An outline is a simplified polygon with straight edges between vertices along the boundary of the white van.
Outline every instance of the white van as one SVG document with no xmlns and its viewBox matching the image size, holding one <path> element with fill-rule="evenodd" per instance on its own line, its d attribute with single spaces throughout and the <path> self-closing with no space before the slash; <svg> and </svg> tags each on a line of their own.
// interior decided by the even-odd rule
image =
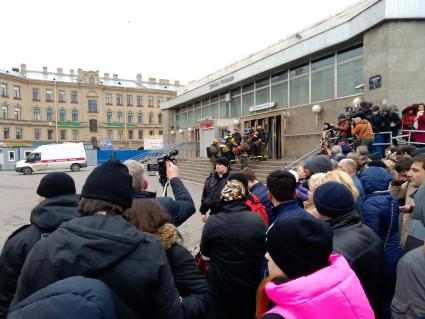
<svg viewBox="0 0 425 319">
<path fill-rule="evenodd" d="M 43 145 L 38 147 L 28 155 L 26 159 L 17 162 L 14 171 L 28 175 L 35 171 L 40 171 L 62 169 L 70 169 L 75 172 L 80 170 L 81 167 L 87 167 L 86 155 L 83 143 L 65 143 L 61 144 L 53 144 Z"/>
</svg>

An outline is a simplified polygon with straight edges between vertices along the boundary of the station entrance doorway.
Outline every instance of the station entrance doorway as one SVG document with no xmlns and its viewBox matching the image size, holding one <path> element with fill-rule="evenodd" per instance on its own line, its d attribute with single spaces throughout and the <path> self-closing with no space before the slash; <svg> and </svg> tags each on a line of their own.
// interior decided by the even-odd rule
<svg viewBox="0 0 425 319">
<path fill-rule="evenodd" d="M 282 119 L 280 114 L 275 116 L 258 118 L 254 119 L 244 119 L 244 130 L 247 128 L 251 128 L 253 129 L 260 125 L 266 133 L 267 139 L 267 144 L 266 148 L 267 150 L 268 158 L 273 159 L 281 159 L 282 153 L 281 129 Z"/>
</svg>

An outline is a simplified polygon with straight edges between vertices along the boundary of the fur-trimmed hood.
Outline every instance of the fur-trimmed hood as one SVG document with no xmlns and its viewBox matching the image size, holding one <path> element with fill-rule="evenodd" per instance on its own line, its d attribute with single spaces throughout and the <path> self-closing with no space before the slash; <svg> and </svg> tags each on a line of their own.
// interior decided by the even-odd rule
<svg viewBox="0 0 425 319">
<path fill-rule="evenodd" d="M 165 250 L 167 250 L 173 246 L 175 244 L 183 245 L 183 239 L 177 228 L 177 227 L 172 224 L 168 223 L 167 223 L 163 225 L 153 234 L 161 241 L 161 242 Z"/>
</svg>

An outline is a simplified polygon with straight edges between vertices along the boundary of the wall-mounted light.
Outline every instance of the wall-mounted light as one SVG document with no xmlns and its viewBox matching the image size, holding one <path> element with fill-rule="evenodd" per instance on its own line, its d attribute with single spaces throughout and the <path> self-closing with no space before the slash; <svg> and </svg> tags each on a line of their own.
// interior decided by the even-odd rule
<svg viewBox="0 0 425 319">
<path fill-rule="evenodd" d="M 173 131 L 172 129 L 170 132 L 171 135 L 174 135 L 175 133 L 174 129 Z"/>
<path fill-rule="evenodd" d="M 318 117 L 322 110 L 321 106 L 318 104 L 314 105 L 313 104 L 312 111 L 315 114 L 316 126 L 318 125 Z"/>
<path fill-rule="evenodd" d="M 239 119 L 235 119 L 234 121 L 233 119 L 233 124 L 236 126 L 240 124 L 240 120 Z"/>
<path fill-rule="evenodd" d="M 178 133 L 179 131 L 179 133 L 183 133 L 183 129 L 179 129 Z"/>
<path fill-rule="evenodd" d="M 193 130 L 192 126 L 191 128 L 190 126 L 188 129 L 189 132 L 192 132 Z"/>
<path fill-rule="evenodd" d="M 362 101 L 362 98 L 361 97 L 357 97 L 353 99 L 353 105 L 354 107 L 358 107 Z"/>
</svg>

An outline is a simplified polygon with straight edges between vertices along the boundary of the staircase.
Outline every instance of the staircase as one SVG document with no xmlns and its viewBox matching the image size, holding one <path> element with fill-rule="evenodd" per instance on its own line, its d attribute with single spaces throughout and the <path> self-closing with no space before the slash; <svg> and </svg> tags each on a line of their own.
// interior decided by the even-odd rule
<svg viewBox="0 0 425 319">
<path fill-rule="evenodd" d="M 211 163 L 209 159 L 199 158 L 190 158 L 188 159 L 178 159 L 177 165 L 179 169 L 179 175 L 182 180 L 203 185 L 206 178 L 210 175 L 211 167 Z M 259 181 L 266 182 L 267 177 L 269 173 L 275 170 L 282 169 L 291 162 L 287 161 L 281 160 L 268 160 L 266 161 L 260 161 L 256 162 L 252 161 L 249 164 L 249 168 L 254 170 L 256 174 Z M 239 161 L 235 162 L 237 163 L 231 164 L 232 172 L 238 172 L 242 169 Z"/>
</svg>

